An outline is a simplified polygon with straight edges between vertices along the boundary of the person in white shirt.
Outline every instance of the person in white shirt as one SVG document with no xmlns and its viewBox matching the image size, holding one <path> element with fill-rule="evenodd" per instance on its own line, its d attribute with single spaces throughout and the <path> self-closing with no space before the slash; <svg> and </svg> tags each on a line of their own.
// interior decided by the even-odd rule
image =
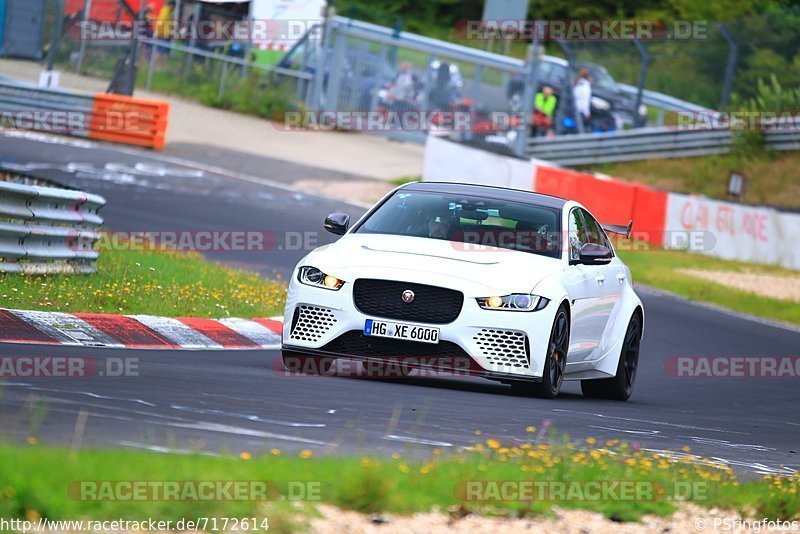
<svg viewBox="0 0 800 534">
<path fill-rule="evenodd" d="M 574 102 L 576 115 L 580 116 L 584 128 L 588 128 L 591 118 L 591 99 L 592 95 L 591 82 L 591 76 L 587 68 L 581 68 L 576 77 L 573 89 Z"/>
</svg>

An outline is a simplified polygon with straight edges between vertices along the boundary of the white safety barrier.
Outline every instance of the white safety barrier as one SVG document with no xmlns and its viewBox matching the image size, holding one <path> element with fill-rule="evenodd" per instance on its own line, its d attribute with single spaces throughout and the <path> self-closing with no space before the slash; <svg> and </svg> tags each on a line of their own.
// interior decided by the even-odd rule
<svg viewBox="0 0 800 534">
<path fill-rule="evenodd" d="M 800 269 L 800 215 L 780 212 L 772 208 L 737 204 L 709 199 L 704 197 L 669 193 L 668 198 L 664 243 L 665 248 L 685 249 L 725 259 L 779 265 L 792 269 Z"/>
<path fill-rule="evenodd" d="M 535 190 L 535 168 L 532 162 L 498 154 L 452 142 L 435 135 L 428 135 L 426 145 L 423 172 L 423 181 L 449 181 L 482 184 L 526 190 Z"/>
</svg>

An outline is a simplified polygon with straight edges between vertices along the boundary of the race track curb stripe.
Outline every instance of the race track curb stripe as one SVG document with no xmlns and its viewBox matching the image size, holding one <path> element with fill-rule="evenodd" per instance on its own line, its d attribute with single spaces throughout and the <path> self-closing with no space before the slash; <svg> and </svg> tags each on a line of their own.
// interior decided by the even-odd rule
<svg viewBox="0 0 800 534">
<path fill-rule="evenodd" d="M 175 350 L 179 349 L 200 350 L 233 350 L 276 349 L 280 347 L 282 322 L 273 318 L 243 319 L 236 318 L 212 319 L 159 317 L 142 315 L 126 315 L 48 312 L 0 309 L 0 342 L 15 343 L 120 348 Z"/>
</svg>

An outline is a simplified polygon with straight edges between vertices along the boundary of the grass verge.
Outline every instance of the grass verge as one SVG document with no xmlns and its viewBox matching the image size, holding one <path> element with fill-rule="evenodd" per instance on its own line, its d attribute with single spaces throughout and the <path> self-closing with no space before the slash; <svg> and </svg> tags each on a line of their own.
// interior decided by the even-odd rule
<svg viewBox="0 0 800 534">
<path fill-rule="evenodd" d="M 746 516 L 787 520 L 800 517 L 800 475 L 781 478 L 768 477 L 740 480 L 730 469 L 684 453 L 679 461 L 639 449 L 637 445 L 613 440 L 601 445 L 592 438 L 576 444 L 561 436 L 542 442 L 538 439 L 545 431 L 530 428 L 532 440 L 524 443 L 505 444 L 490 438 L 465 451 L 443 453 L 435 449 L 429 458 L 406 459 L 395 453 L 391 458 L 360 457 L 315 457 L 309 449 L 293 456 L 276 449 L 233 456 L 182 455 L 123 450 L 84 450 L 72 455 L 67 450 L 33 445 L 27 447 L 0 445 L 0 516 L 8 518 L 91 519 L 123 518 L 132 520 L 150 517 L 172 521 L 192 517 L 250 517 L 264 514 L 265 501 L 183 499 L 169 501 L 152 499 L 118 500 L 114 489 L 103 499 L 96 498 L 104 491 L 100 481 L 268 481 L 276 493 L 269 492 L 278 503 L 299 502 L 301 507 L 323 502 L 364 513 L 392 512 L 402 514 L 434 510 L 519 517 L 548 513 L 552 507 L 593 510 L 620 521 L 634 521 L 646 514 L 669 516 L 676 508 L 676 500 L 692 501 L 704 507 L 732 509 Z M 537 481 L 552 489 L 526 500 L 505 499 L 492 488 L 509 481 Z M 602 498 L 590 497 L 589 481 L 605 484 L 637 481 L 639 490 L 625 498 L 605 492 Z M 557 495 L 559 483 L 567 484 L 571 493 Z M 81 481 L 95 483 L 82 491 Z M 106 489 L 118 487 L 108 483 Z"/>
<path fill-rule="evenodd" d="M 657 249 L 641 251 L 619 250 L 619 255 L 630 268 L 635 282 L 672 292 L 690 299 L 718 305 L 729 309 L 796 325 L 800 325 L 800 306 L 790 300 L 780 300 L 736 289 L 682 273 L 679 269 L 693 269 L 723 271 L 738 273 L 764 274 L 785 277 L 797 277 L 799 273 L 778 267 L 743 263 L 719 259 L 701 254 Z"/>
<path fill-rule="evenodd" d="M 0 274 L 0 295 L 3 307 L 29 310 L 160 315 L 164 316 L 221 317 L 268 317 L 281 313 L 284 305 L 285 287 L 280 281 L 269 281 L 249 272 L 232 269 L 208 262 L 198 253 L 162 251 L 123 251 L 110 250 L 101 252 L 97 265 L 99 271 L 93 275 L 38 275 Z"/>
</svg>

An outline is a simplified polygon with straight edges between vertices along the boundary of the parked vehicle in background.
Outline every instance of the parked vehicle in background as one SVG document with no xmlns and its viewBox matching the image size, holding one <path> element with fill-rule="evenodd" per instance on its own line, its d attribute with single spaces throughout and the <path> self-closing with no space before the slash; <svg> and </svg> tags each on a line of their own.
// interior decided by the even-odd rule
<svg viewBox="0 0 800 534">
<path fill-rule="evenodd" d="M 637 111 L 635 104 L 635 97 L 623 91 L 604 66 L 583 62 L 577 62 L 574 66 L 575 73 L 579 68 L 588 68 L 592 78 L 592 118 L 598 118 L 597 122 L 593 121 L 594 130 L 603 132 L 620 129 L 624 126 L 638 124 L 643 125 L 647 115 L 647 108 L 642 104 Z M 556 126 L 557 133 L 572 133 L 576 132 L 574 113 L 570 106 L 571 98 L 567 98 L 573 85 L 569 75 L 569 65 L 566 60 L 552 56 L 544 56 L 539 64 L 537 75 L 537 93 L 546 85 L 551 85 L 559 101 L 556 117 L 563 119 Z M 507 88 L 509 107 L 513 110 L 521 109 L 521 100 L 524 93 L 524 81 L 520 75 L 510 81 Z"/>
</svg>

